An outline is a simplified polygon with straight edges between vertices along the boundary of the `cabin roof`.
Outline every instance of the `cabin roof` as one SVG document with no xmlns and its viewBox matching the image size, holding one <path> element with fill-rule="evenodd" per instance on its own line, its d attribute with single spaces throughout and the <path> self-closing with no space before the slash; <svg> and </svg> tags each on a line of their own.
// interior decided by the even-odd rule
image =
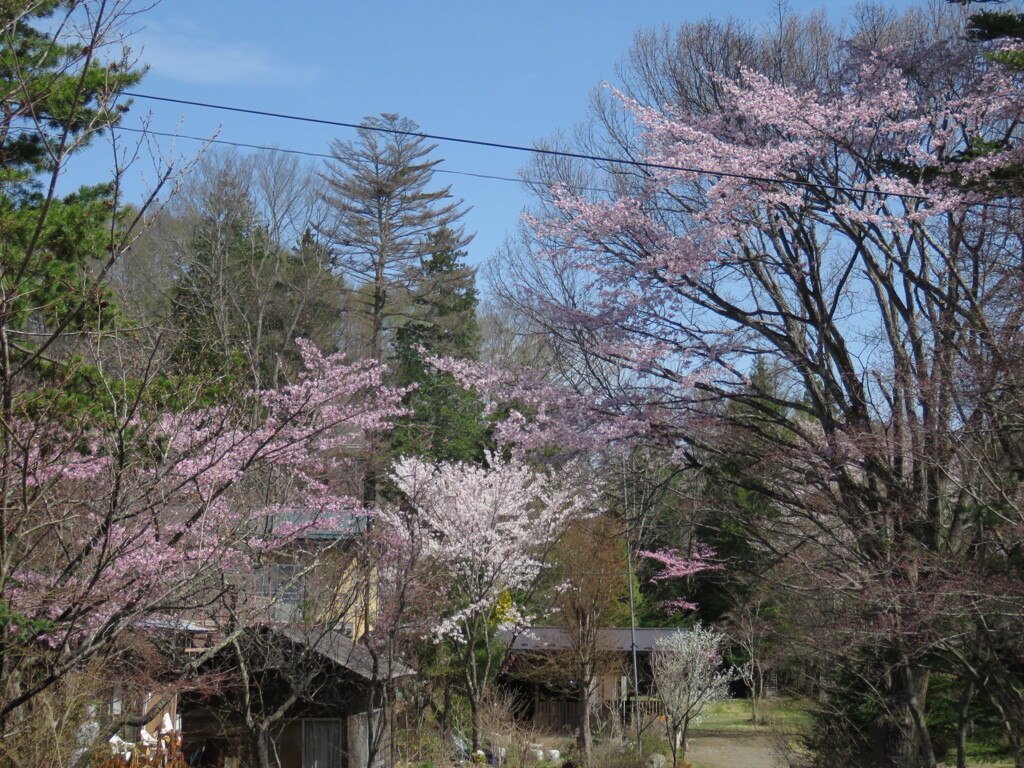
<svg viewBox="0 0 1024 768">
<path fill-rule="evenodd" d="M 376 673 L 374 657 L 367 648 L 354 642 L 337 630 L 307 629 L 292 627 L 273 627 L 272 631 L 279 633 L 295 644 L 306 646 L 368 682 L 377 682 L 415 675 L 414 669 L 394 659 L 389 666 L 385 658 L 379 659 Z"/>
</svg>

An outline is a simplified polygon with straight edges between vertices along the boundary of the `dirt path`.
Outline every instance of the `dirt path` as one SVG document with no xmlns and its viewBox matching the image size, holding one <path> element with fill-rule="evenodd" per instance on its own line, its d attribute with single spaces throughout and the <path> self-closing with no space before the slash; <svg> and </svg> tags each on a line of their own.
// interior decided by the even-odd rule
<svg viewBox="0 0 1024 768">
<path fill-rule="evenodd" d="M 769 738 L 760 734 L 721 733 L 712 731 L 702 731 L 690 738 L 686 757 L 687 761 L 709 768 L 785 768 L 785 764 L 778 756 Z"/>
</svg>

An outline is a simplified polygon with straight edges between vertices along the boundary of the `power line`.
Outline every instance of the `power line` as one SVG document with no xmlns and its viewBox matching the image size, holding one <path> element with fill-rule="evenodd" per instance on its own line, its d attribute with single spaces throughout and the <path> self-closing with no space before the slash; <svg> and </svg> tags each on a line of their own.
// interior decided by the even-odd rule
<svg viewBox="0 0 1024 768">
<path fill-rule="evenodd" d="M 133 128 L 117 125 L 114 130 L 179 139 L 191 140 L 204 143 L 288 154 L 319 159 L 335 159 L 332 154 L 268 145 L 262 145 L 228 140 L 217 138 L 202 137 L 170 132 L 164 132 L 141 128 Z M 433 168 L 433 173 L 445 173 L 518 183 L 522 183 L 522 179 L 510 177 L 439 168 Z M 594 189 L 590 191 L 607 191 Z"/>
<path fill-rule="evenodd" d="M 333 155 L 327 153 L 234 141 L 217 138 L 193 136 L 179 133 L 165 132 L 144 128 L 133 128 L 117 124 L 115 130 L 169 138 L 190 140 L 203 143 L 287 154 L 318 159 L 335 159 Z M 442 173 L 521 184 L 542 184 L 538 180 L 464 171 L 436 167 L 431 170 L 435 173 Z M 606 188 L 586 187 L 573 187 L 581 191 L 585 191 L 611 194 L 612 191 Z"/>
<path fill-rule="evenodd" d="M 526 146 L 447 136 L 296 115 L 145 94 L 136 92 L 125 91 L 123 95 L 128 97 L 286 120 L 420 138 L 436 141 L 461 144 L 550 156 L 629 166 L 645 169 L 682 171 L 702 175 L 778 184 L 787 184 L 806 188 L 831 190 L 859 194 L 867 194 L 930 202 L 930 196 L 885 191 L 806 181 L 672 165 Z"/>
<path fill-rule="evenodd" d="M 194 136 L 180 133 L 159 131 L 147 128 L 133 128 L 117 124 L 113 130 L 177 139 L 189 140 L 207 144 L 220 145 L 300 156 L 318 159 L 335 159 L 333 154 L 275 146 L 233 141 L 219 138 Z M 520 184 L 541 185 L 547 183 L 540 180 L 523 177 L 513 177 L 457 170 L 439 167 L 434 167 L 433 172 Z M 605 187 L 573 186 L 573 190 L 606 194 L 616 193 Z M 1015 210 L 1016 206 L 988 201 L 976 204 L 980 207 L 1008 210 Z M 834 187 L 806 182 L 783 180 L 779 179 L 778 183 L 789 183 L 835 189 L 857 190 L 859 188 L 843 187 Z M 889 193 L 877 192 L 881 195 L 904 196 L 897 193 Z M 931 200 L 925 196 L 911 196 L 923 200 Z M 871 192 L 867 190 L 858 190 L 862 192 Z M 619 161 L 626 164 L 630 161 Z"/>
</svg>

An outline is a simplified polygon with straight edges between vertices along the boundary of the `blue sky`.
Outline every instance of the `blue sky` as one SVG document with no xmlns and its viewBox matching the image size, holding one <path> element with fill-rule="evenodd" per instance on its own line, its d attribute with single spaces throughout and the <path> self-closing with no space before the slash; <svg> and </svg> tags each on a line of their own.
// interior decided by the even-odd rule
<svg viewBox="0 0 1024 768">
<path fill-rule="evenodd" d="M 137 16 L 131 45 L 151 69 L 136 91 L 147 94 L 349 122 L 383 112 L 396 112 L 417 121 L 425 132 L 527 146 L 583 119 L 589 92 L 602 80 L 615 81 L 615 65 L 628 50 L 635 30 L 713 17 L 732 17 L 758 26 L 772 13 L 773 0 L 717 0 L 713 4 L 683 0 L 637 0 L 633 2 L 538 0 L 498 3 L 443 0 L 439 2 L 322 0 L 228 2 L 224 0 L 165 0 Z M 208 137 L 217 133 L 223 140 L 324 153 L 333 138 L 351 139 L 352 131 L 137 99 L 124 124 L 136 127 L 145 116 L 153 130 Z M 478 234 L 470 249 L 473 262 L 487 258 L 517 224 L 519 212 L 529 199 L 517 184 L 443 173 L 435 178 L 472 206 L 466 227 Z M 512 177 L 528 158 L 517 153 L 441 144 L 435 155 L 445 159 L 440 169 Z M 140 195 L 153 164 L 142 162 L 126 176 L 130 196 Z M 827 11 L 838 19 L 855 6 L 853 0 L 831 0 Z M 790 0 L 789 7 L 797 13 L 821 7 L 820 0 Z M 178 139 L 172 151 L 186 156 L 199 148 L 198 143 Z M 163 151 L 172 152 L 168 140 L 161 140 Z M 907 5 L 906 0 L 889 0 L 890 5 Z"/>
</svg>

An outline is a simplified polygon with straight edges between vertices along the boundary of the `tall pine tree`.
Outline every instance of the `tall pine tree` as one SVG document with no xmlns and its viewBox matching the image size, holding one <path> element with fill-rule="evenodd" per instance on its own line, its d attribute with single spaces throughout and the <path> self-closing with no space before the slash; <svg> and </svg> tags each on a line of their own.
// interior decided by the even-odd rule
<svg viewBox="0 0 1024 768">
<path fill-rule="evenodd" d="M 413 283 L 421 281 L 420 263 L 428 253 L 432 236 L 439 230 L 448 228 L 453 249 L 464 247 L 469 241 L 458 222 L 465 211 L 461 202 L 452 198 L 449 187 L 432 188 L 433 170 L 441 160 L 427 158 L 436 146 L 424 144 L 417 123 L 397 115 L 388 114 L 364 119 L 355 142 L 334 142 L 325 180 L 328 186 L 323 198 L 332 213 L 318 230 L 332 249 L 335 268 L 354 284 L 353 309 L 367 320 L 366 356 L 381 360 L 386 356 L 388 332 Z"/>
<path fill-rule="evenodd" d="M 392 452 L 399 455 L 415 454 L 445 461 L 477 462 L 482 459 L 488 429 L 482 414 L 482 405 L 476 395 L 460 386 L 449 373 L 435 370 L 426 359 L 432 357 L 476 358 L 479 342 L 476 312 L 478 300 L 475 284 L 475 272 L 464 264 L 466 252 L 459 247 L 460 235 L 447 228 L 442 228 L 428 235 L 428 253 L 423 260 L 409 297 L 409 319 L 394 332 L 393 363 L 397 384 L 403 386 L 415 384 L 416 388 L 405 399 L 411 413 L 399 421 L 392 435 Z"/>
</svg>

